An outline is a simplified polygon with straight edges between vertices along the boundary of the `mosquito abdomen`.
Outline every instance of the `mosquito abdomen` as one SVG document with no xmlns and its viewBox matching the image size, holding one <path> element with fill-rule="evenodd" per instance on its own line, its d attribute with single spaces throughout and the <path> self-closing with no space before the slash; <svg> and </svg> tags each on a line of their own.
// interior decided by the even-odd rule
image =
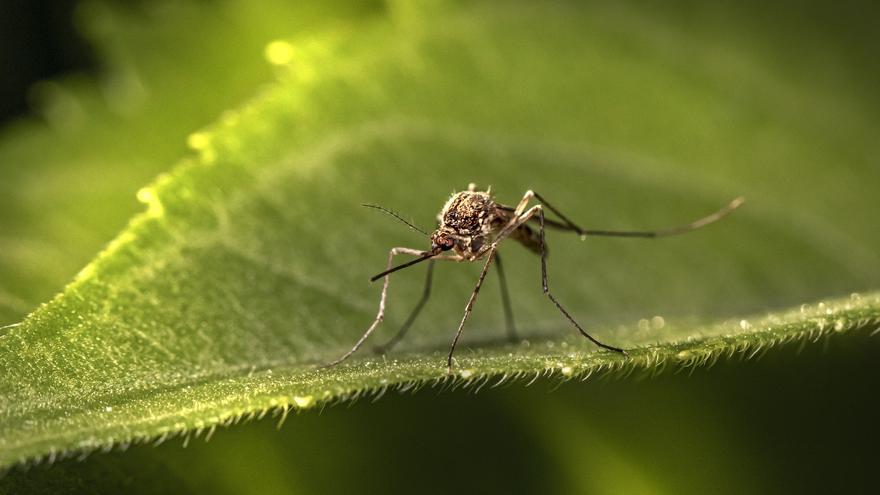
<svg viewBox="0 0 880 495">
<path fill-rule="evenodd" d="M 518 227 L 511 233 L 510 238 L 515 239 L 531 251 L 537 254 L 541 254 L 541 240 L 539 234 L 528 226 L 524 224 Z M 546 251 L 546 244 L 545 246 L 545 253 Z"/>
</svg>

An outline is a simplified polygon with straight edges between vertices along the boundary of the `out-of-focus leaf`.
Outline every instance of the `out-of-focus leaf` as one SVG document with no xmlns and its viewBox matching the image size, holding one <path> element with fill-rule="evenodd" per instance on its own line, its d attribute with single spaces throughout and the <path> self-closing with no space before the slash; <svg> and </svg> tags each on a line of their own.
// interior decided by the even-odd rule
<svg viewBox="0 0 880 495">
<path fill-rule="evenodd" d="M 370 3 L 322 2 L 320 7 L 282 1 L 262 0 L 258 8 L 251 2 L 143 2 L 140 8 L 123 9 L 116 3 L 83 2 L 78 11 L 79 26 L 99 50 L 105 73 L 97 82 L 77 73 L 62 80 L 37 83 L 32 91 L 39 116 L 18 122 L 4 129 L 0 138 L 0 326 L 17 321 L 58 292 L 114 236 L 139 209 L 134 193 L 184 154 L 187 134 L 217 119 L 223 111 L 251 95 L 255 87 L 271 80 L 274 72 L 261 56 L 268 41 L 289 33 L 337 25 L 349 19 L 371 15 L 378 8 Z"/>
</svg>

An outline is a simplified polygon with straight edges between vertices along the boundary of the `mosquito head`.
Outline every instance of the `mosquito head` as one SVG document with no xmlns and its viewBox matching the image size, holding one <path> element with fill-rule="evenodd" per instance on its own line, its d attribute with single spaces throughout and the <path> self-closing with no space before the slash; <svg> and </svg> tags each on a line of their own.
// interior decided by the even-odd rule
<svg viewBox="0 0 880 495">
<path fill-rule="evenodd" d="M 440 230 L 436 230 L 431 235 L 432 246 L 430 251 L 437 253 L 451 250 L 455 245 L 455 240 Z"/>
</svg>

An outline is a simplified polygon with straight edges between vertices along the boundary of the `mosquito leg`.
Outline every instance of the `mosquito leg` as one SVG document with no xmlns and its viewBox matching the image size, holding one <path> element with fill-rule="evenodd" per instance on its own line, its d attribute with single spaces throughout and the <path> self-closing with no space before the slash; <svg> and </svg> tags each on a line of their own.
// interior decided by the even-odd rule
<svg viewBox="0 0 880 495">
<path fill-rule="evenodd" d="M 422 297 L 395 336 L 390 339 L 386 344 L 376 347 L 375 351 L 383 355 L 388 352 L 401 341 L 420 313 L 429 298 L 431 292 L 434 264 L 435 260 L 460 262 L 464 260 L 458 255 L 448 255 L 444 256 L 437 256 L 429 260 L 427 275 Z"/>
<path fill-rule="evenodd" d="M 533 214 L 534 207 L 527 212 L 523 213 L 529 202 L 535 194 L 530 190 L 525 193 L 516 208 L 503 207 L 509 211 L 513 212 L 508 222 L 498 233 L 494 241 L 490 244 L 484 244 L 473 259 L 480 259 L 491 251 L 496 249 L 498 244 L 505 239 L 519 226 L 526 222 Z"/>
<path fill-rule="evenodd" d="M 511 223 L 516 222 L 523 213 L 527 207 L 528 203 L 535 195 L 535 194 L 532 190 L 528 190 L 518 204 L 514 210 L 514 217 Z"/>
<path fill-rule="evenodd" d="M 501 290 L 501 294 L 505 317 L 505 321 L 508 338 L 511 342 L 520 341 L 516 331 L 506 278 L 501 260 L 500 254 L 496 252 L 495 255 L 495 261 L 499 278 Z"/>
<path fill-rule="evenodd" d="M 472 259 L 480 259 L 491 251 L 496 249 L 498 244 L 505 239 L 519 226 L 527 221 L 533 214 L 529 214 L 534 208 L 530 209 L 529 212 L 524 213 L 529 201 L 534 197 L 535 193 L 529 189 L 515 208 L 502 206 L 502 209 L 513 213 L 508 222 L 498 233 L 494 241 L 490 244 L 484 244 Z"/>
<path fill-rule="evenodd" d="M 599 341 L 586 332 L 555 298 L 549 288 L 546 264 L 546 254 L 544 234 L 544 214 L 542 206 L 538 205 L 528 212 L 534 214 L 535 211 L 539 220 L 540 229 L 541 263 L 542 287 L 543 291 L 564 315 L 578 330 L 582 335 L 600 347 L 626 355 L 626 352 L 622 349 L 605 344 Z M 528 220 L 528 216 L 524 215 L 524 221 Z"/>
<path fill-rule="evenodd" d="M 726 205 L 713 213 L 688 224 L 663 229 L 648 231 L 627 231 L 583 229 L 569 219 L 537 193 L 533 193 L 534 197 L 544 206 L 560 218 L 564 222 L 558 222 L 551 220 L 546 220 L 546 224 L 558 228 L 574 231 L 583 238 L 590 236 L 603 236 L 620 237 L 655 238 L 681 234 L 702 228 L 721 219 L 742 205 L 746 200 L 742 197 L 736 198 Z"/>
<path fill-rule="evenodd" d="M 434 259 L 428 261 L 427 274 L 423 293 L 421 298 L 404 323 L 395 335 L 386 343 L 376 348 L 376 352 L 384 354 L 391 350 L 394 346 L 402 340 L 428 300 L 431 294 L 432 280 L 434 265 Z"/>
<path fill-rule="evenodd" d="M 488 252 L 493 252 L 497 248 L 497 244 L 504 240 L 517 227 L 527 222 L 537 216 L 539 221 L 540 229 L 539 228 L 541 252 L 542 284 L 543 291 L 571 323 L 578 329 L 581 334 L 600 347 L 627 355 L 625 351 L 619 348 L 607 345 L 599 341 L 590 335 L 580 326 L 551 293 L 549 287 L 546 266 L 546 260 L 545 223 L 543 209 L 542 205 L 536 205 L 520 215 L 500 232 L 493 243 L 488 248 Z M 526 196 L 528 197 L 531 190 Z"/>
<path fill-rule="evenodd" d="M 385 307 L 388 287 L 390 280 L 390 273 L 385 275 L 379 305 L 379 309 L 376 318 L 350 350 L 337 359 L 323 366 L 328 367 L 334 366 L 344 361 L 356 352 L 371 334 L 384 319 Z M 395 247 L 390 250 L 386 270 L 390 270 L 393 262 L 394 256 L 398 254 L 407 254 L 415 256 L 422 256 L 424 253 L 418 250 L 401 247 Z"/>
<path fill-rule="evenodd" d="M 452 372 L 452 362 L 454 351 L 462 333 L 463 328 L 472 310 L 473 306 L 489 268 L 489 267 L 495 257 L 496 251 L 493 247 L 488 253 L 487 259 L 482 270 L 475 288 L 470 297 L 465 309 L 463 317 L 459 325 L 450 349 L 447 361 L 448 368 L 448 372 Z"/>
</svg>

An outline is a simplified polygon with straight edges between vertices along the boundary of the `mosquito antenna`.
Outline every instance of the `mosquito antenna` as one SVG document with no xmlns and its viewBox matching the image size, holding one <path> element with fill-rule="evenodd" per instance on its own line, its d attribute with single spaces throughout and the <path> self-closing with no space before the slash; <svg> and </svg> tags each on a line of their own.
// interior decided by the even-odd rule
<svg viewBox="0 0 880 495">
<path fill-rule="evenodd" d="M 413 260 L 397 266 L 382 272 L 370 278 L 370 281 L 373 282 L 389 274 L 408 267 L 416 264 L 431 258 L 435 256 L 440 253 L 427 252 L 420 257 Z"/>
<path fill-rule="evenodd" d="M 430 237 L 430 234 L 419 228 L 403 218 L 395 212 L 391 210 L 378 205 L 370 204 L 362 204 L 362 206 L 379 210 L 394 217 L 400 221 L 407 225 L 412 229 L 416 231 L 421 233 L 427 237 Z"/>
</svg>

